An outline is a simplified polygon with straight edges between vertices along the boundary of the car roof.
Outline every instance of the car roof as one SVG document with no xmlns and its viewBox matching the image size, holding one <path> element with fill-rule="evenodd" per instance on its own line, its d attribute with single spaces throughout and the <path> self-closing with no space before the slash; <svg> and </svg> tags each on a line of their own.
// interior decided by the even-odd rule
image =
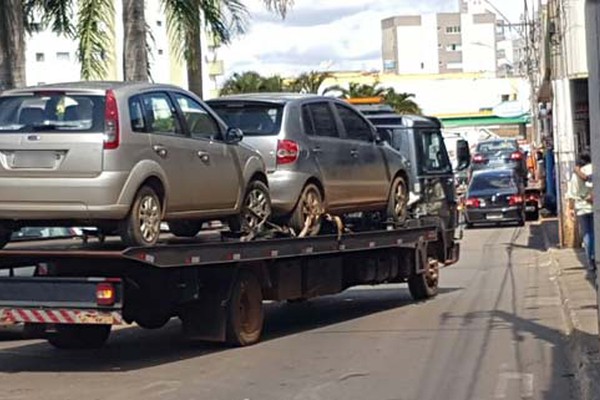
<svg viewBox="0 0 600 400">
<path fill-rule="evenodd" d="M 406 127 L 432 127 L 441 128 L 441 123 L 438 118 L 433 117 L 417 115 L 407 114 L 389 113 L 384 114 L 373 114 L 365 115 L 365 117 L 371 121 L 374 125 L 381 127 L 389 127 L 389 128 L 401 126 Z M 401 120 L 399 124 L 385 124 L 377 125 L 377 119 L 389 119 L 391 118 L 397 118 Z"/>
<path fill-rule="evenodd" d="M 517 140 L 513 138 L 496 138 L 492 139 L 486 139 L 479 142 L 477 143 L 480 144 L 494 143 L 503 142 L 517 142 Z"/>
<path fill-rule="evenodd" d="M 35 91 L 54 90 L 58 90 L 67 91 L 71 90 L 78 91 L 89 91 L 104 92 L 107 90 L 114 90 L 118 92 L 133 92 L 142 90 L 153 89 L 183 90 L 182 88 L 174 85 L 164 84 L 159 84 L 144 82 L 107 81 L 76 81 L 74 82 L 68 82 L 48 84 L 27 87 L 9 90 L 2 93 L 4 95 L 12 95 L 24 93 L 30 93 Z"/>
<path fill-rule="evenodd" d="M 314 94 L 308 94 L 288 92 L 260 92 L 258 93 L 248 93 L 222 96 L 206 101 L 209 103 L 214 103 L 230 101 L 249 101 L 266 102 L 283 104 L 294 101 L 310 99 L 335 99 L 334 97 L 322 96 Z"/>
<path fill-rule="evenodd" d="M 515 175 L 515 173 L 514 169 L 508 168 L 493 168 L 495 169 L 491 169 L 479 170 L 473 171 L 473 177 L 477 176 L 488 175 L 492 176 L 497 175 L 495 176 L 506 175 Z"/>
</svg>

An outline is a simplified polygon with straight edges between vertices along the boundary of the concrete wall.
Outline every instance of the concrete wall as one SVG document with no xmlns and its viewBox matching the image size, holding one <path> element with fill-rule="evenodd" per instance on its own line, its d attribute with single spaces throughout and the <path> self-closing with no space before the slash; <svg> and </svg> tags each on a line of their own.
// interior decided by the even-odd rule
<svg viewBox="0 0 600 400">
<path fill-rule="evenodd" d="M 439 61 L 438 56 L 437 33 L 436 14 L 426 14 L 421 16 L 415 16 L 399 17 L 395 18 L 396 22 L 397 54 L 398 65 L 397 72 L 400 74 L 420 74 L 437 73 Z"/>
<path fill-rule="evenodd" d="M 463 72 L 497 71 L 496 58 L 497 53 L 496 42 L 495 17 L 493 14 L 461 14 L 463 57 Z M 488 18 L 482 18 L 484 15 Z"/>
</svg>

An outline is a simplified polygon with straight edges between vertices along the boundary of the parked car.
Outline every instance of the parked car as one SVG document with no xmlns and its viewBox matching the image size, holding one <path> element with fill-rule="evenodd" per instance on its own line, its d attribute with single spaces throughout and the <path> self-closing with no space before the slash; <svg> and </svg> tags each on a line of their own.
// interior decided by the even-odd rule
<svg viewBox="0 0 600 400">
<path fill-rule="evenodd" d="M 258 152 L 241 143 L 242 133 L 239 129 L 229 128 L 197 96 L 175 86 L 141 83 L 109 82 L 80 82 L 75 83 L 47 85 L 8 91 L 0 95 L 0 247 L 9 241 L 12 232 L 24 226 L 97 226 L 103 233 L 119 233 L 127 245 L 154 245 L 159 237 L 161 220 L 168 221 L 172 233 L 179 236 L 195 236 L 204 220 L 227 219 L 235 229 L 249 229 L 270 213 L 270 201 L 264 162 Z"/>
<path fill-rule="evenodd" d="M 515 170 L 520 179 L 527 185 L 527 177 L 528 173 L 525 154 L 521 150 L 517 139 L 490 139 L 479 142 L 476 146 L 475 152 L 473 156 L 471 165 L 472 171 L 476 171 L 485 169 L 502 168 L 510 168 Z"/>
<path fill-rule="evenodd" d="M 259 93 L 222 97 L 207 102 L 222 118 L 229 125 L 241 129 L 244 133 L 244 141 L 260 151 L 266 162 L 274 215 L 296 230 L 301 230 L 308 215 L 323 211 L 341 214 L 357 212 L 382 211 L 388 218 L 397 222 L 403 222 L 406 218 L 409 181 L 407 169 L 401 154 L 379 139 L 375 128 L 352 106 L 343 101 L 330 97 L 284 93 L 276 94 Z M 320 228 L 318 223 L 310 228 L 309 234 L 317 234 Z"/>
<path fill-rule="evenodd" d="M 482 223 L 491 223 L 496 224 L 510 222 L 515 222 L 521 227 L 525 222 L 525 190 L 523 182 L 513 169 L 498 169 L 496 170 L 486 170 L 474 172 L 469 185 L 465 202 L 465 216 L 467 227 L 471 227 L 475 224 Z"/>
</svg>

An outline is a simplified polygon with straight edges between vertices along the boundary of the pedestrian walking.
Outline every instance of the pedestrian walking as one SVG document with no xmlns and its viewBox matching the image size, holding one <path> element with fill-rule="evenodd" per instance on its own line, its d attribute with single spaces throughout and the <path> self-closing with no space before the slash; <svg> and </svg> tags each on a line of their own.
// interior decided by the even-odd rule
<svg viewBox="0 0 600 400">
<path fill-rule="evenodd" d="M 580 154 L 570 181 L 567 194 L 568 200 L 569 213 L 572 218 L 577 218 L 580 233 L 586 253 L 588 274 L 592 275 L 596 272 L 595 257 L 595 252 L 593 206 L 592 171 L 591 158 L 589 152 L 582 152 Z"/>
</svg>

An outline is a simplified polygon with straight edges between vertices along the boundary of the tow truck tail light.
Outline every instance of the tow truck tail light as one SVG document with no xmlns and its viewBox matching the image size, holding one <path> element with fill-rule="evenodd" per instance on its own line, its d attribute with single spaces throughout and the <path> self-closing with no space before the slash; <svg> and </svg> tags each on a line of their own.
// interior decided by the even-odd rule
<svg viewBox="0 0 600 400">
<path fill-rule="evenodd" d="M 294 163 L 298 159 L 299 153 L 299 145 L 295 141 L 289 140 L 279 140 L 277 144 L 276 161 L 276 165 L 281 165 Z"/>
<path fill-rule="evenodd" d="M 465 203 L 466 207 L 477 208 L 479 208 L 481 204 L 481 203 L 480 199 L 476 198 L 467 198 Z"/>
<path fill-rule="evenodd" d="M 116 299 L 116 295 L 115 288 L 113 284 L 109 282 L 103 282 L 97 284 L 96 289 L 96 297 L 97 305 L 102 306 L 111 306 L 115 304 Z"/>
<path fill-rule="evenodd" d="M 523 196 L 519 195 L 514 195 L 509 197 L 509 205 L 512 206 L 516 205 L 521 204 L 525 201 L 524 200 Z"/>
</svg>

